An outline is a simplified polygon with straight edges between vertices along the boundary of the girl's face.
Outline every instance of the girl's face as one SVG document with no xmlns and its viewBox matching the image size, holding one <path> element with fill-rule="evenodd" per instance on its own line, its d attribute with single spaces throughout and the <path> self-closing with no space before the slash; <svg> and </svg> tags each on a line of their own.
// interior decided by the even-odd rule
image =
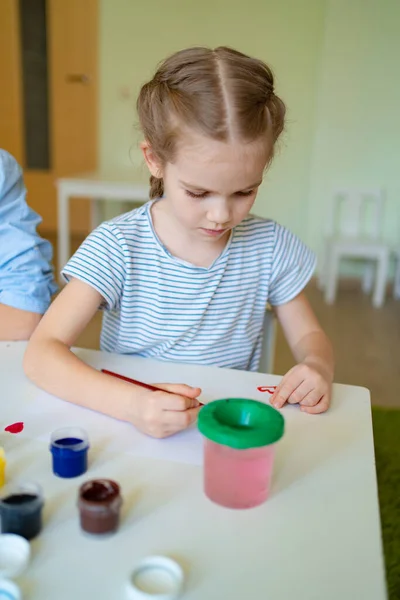
<svg viewBox="0 0 400 600">
<path fill-rule="evenodd" d="M 264 140 L 250 143 L 232 142 L 219 142 L 192 132 L 179 147 L 174 162 L 161 167 L 146 144 L 142 146 L 147 163 L 152 174 L 164 179 L 165 206 L 174 218 L 187 232 L 205 240 L 219 240 L 246 217 L 253 206 L 269 156 L 269 150 Z"/>
</svg>

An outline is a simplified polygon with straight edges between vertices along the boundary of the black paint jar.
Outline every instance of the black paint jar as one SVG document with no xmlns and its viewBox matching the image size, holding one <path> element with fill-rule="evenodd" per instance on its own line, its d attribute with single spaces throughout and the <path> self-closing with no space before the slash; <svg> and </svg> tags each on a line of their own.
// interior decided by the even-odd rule
<svg viewBox="0 0 400 600">
<path fill-rule="evenodd" d="M 42 510 L 44 502 L 40 486 L 32 483 L 22 483 L 15 486 L 4 496 L 0 500 L 0 506 L 1 528 L 2 533 L 11 533 L 19 535 L 28 540 L 30 540 L 38 535 L 42 528 Z"/>
</svg>

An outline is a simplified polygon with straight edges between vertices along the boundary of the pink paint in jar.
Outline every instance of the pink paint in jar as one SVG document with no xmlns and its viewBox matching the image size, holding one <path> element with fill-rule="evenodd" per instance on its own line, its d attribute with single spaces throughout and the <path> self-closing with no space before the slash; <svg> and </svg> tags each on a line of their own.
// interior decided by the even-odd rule
<svg viewBox="0 0 400 600">
<path fill-rule="evenodd" d="M 198 428 L 204 437 L 204 490 L 207 497 L 214 502 L 225 507 L 241 509 L 254 507 L 263 503 L 268 497 L 273 469 L 275 444 L 284 434 L 284 417 L 271 406 L 249 399 L 233 398 L 215 401 L 203 407 L 199 414 Z"/>
</svg>

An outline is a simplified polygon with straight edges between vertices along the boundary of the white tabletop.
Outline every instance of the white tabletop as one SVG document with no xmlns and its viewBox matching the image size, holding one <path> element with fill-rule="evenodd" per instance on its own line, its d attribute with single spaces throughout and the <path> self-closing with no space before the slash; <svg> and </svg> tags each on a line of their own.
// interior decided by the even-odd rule
<svg viewBox="0 0 400 600">
<path fill-rule="evenodd" d="M 43 486 L 46 500 L 43 532 L 32 543 L 33 558 L 29 570 L 18 580 L 28 600 L 87 598 L 113 600 L 128 598 L 126 582 L 133 567 L 146 555 L 163 554 L 177 559 L 186 571 L 185 600 L 359 600 L 381 600 L 386 599 L 375 471 L 369 392 L 364 388 L 335 385 L 332 409 L 324 415 L 314 416 L 303 414 L 295 407 L 283 408 L 287 433 L 277 447 L 276 467 L 271 496 L 263 506 L 245 511 L 232 511 L 212 504 L 202 493 L 202 467 L 197 464 L 202 441 L 195 430 L 169 440 L 153 440 L 138 433 L 130 426 L 53 398 L 38 390 L 24 378 L 22 367 L 23 344 L 0 343 L 1 444 L 5 449 L 8 462 L 8 480 L 23 479 L 35 480 Z M 106 367 L 149 382 L 182 381 L 202 386 L 205 401 L 221 397 L 244 396 L 265 401 L 267 395 L 257 391 L 257 386 L 275 384 L 280 378 L 260 374 L 164 363 L 85 350 L 76 350 L 83 359 L 97 368 Z M 111 477 L 120 483 L 124 499 L 121 527 L 115 536 L 102 539 L 85 535 L 80 531 L 76 506 L 77 489 L 81 482 L 94 477 Z M 52 476 L 48 443 L 51 430 L 64 425 L 80 425 L 88 430 L 91 443 L 89 472 L 70 481 Z M 17 436 L 4 432 L 4 426 L 17 421 L 25 422 L 24 431 Z"/>
</svg>

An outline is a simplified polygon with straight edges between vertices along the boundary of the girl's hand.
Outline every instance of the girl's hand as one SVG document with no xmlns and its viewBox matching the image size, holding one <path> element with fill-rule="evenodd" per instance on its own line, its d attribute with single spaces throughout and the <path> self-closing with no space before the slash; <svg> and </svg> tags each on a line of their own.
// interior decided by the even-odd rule
<svg viewBox="0 0 400 600">
<path fill-rule="evenodd" d="M 322 413 L 327 410 L 330 404 L 332 382 L 322 367 L 316 364 L 309 364 L 305 362 L 297 365 L 290 370 L 284 377 L 271 398 L 271 402 L 275 408 L 279 409 L 283 407 L 286 402 L 290 404 L 299 404 L 302 411 L 312 414 Z"/>
<path fill-rule="evenodd" d="M 165 438 L 185 429 L 197 420 L 200 404 L 196 399 L 201 394 L 201 389 L 182 384 L 155 384 L 162 389 L 159 391 L 146 392 L 135 398 L 135 409 L 131 419 L 134 425 L 144 433 L 156 438 Z"/>
</svg>

